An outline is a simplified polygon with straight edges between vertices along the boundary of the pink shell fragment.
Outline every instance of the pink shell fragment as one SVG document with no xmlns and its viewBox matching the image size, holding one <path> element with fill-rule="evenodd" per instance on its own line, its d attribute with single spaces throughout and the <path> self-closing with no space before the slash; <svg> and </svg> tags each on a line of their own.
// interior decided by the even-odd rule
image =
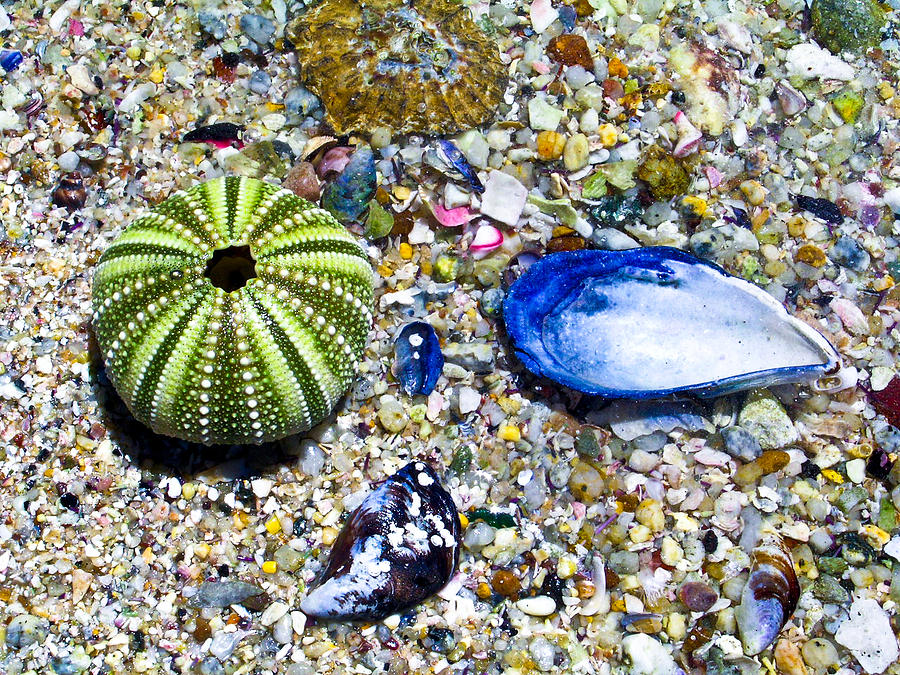
<svg viewBox="0 0 900 675">
<path fill-rule="evenodd" d="M 343 146 L 340 146 L 329 149 L 323 156 L 317 167 L 317 172 L 320 178 L 325 178 L 332 173 L 340 174 L 344 169 L 348 163 L 354 148 Z"/>
<path fill-rule="evenodd" d="M 432 204 L 432 210 L 435 217 L 442 226 L 447 227 L 458 227 L 467 223 L 475 217 L 466 206 L 461 206 L 451 209 L 447 209 L 437 202 Z"/>
<path fill-rule="evenodd" d="M 73 36 L 80 37 L 84 35 L 84 27 L 81 21 L 75 19 L 71 19 L 69 23 L 68 34 L 69 36 Z"/>
<path fill-rule="evenodd" d="M 723 182 L 723 174 L 714 167 L 712 166 L 706 166 L 704 170 L 711 189 L 718 187 Z"/>
<path fill-rule="evenodd" d="M 482 253 L 491 251 L 501 246 L 503 242 L 503 236 L 499 229 L 491 225 L 481 225 L 476 232 L 475 236 L 469 248 L 469 250 L 475 253 Z"/>
<path fill-rule="evenodd" d="M 701 132 L 694 126 L 683 112 L 679 110 L 675 115 L 673 120 L 678 134 L 678 142 L 673 151 L 674 157 L 684 157 L 694 152 L 699 148 L 699 144 L 702 137 Z"/>
</svg>

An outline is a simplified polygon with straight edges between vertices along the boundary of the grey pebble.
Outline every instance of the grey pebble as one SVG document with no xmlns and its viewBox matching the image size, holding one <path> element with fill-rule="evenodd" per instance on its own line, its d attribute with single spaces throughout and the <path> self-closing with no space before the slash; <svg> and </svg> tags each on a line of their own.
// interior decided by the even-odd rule
<svg viewBox="0 0 900 675">
<path fill-rule="evenodd" d="M 206 582 L 200 585 L 198 592 L 191 600 L 191 604 L 200 607 L 224 607 L 234 604 L 239 604 L 248 598 L 263 593 L 262 589 L 252 584 L 238 581 L 222 581 L 220 582 Z"/>
<path fill-rule="evenodd" d="M 252 40 L 261 45 L 267 44 L 273 36 L 275 31 L 275 26 L 274 22 L 267 18 L 257 14 L 246 14 L 241 17 L 240 22 L 241 30 Z"/>
<path fill-rule="evenodd" d="M 79 164 L 80 158 L 76 152 L 69 150 L 58 157 L 57 161 L 61 170 L 68 172 L 76 170 Z"/>
<path fill-rule="evenodd" d="M 840 265 L 860 272 L 865 271 L 871 262 L 871 258 L 868 252 L 854 239 L 845 235 L 841 235 L 836 241 L 829 251 L 829 256 L 831 260 Z"/>
<path fill-rule="evenodd" d="M 199 663 L 199 672 L 203 675 L 225 675 L 225 670 L 221 663 L 215 657 L 208 657 Z"/>
<path fill-rule="evenodd" d="M 752 461 L 759 457 L 762 453 L 762 449 L 757 439 L 746 430 L 738 426 L 732 426 L 721 429 L 721 433 L 725 446 L 725 451 L 733 457 L 746 462 Z"/>
<path fill-rule="evenodd" d="M 43 642 L 47 635 L 48 629 L 46 622 L 40 618 L 30 614 L 22 614 L 13 618 L 6 628 L 6 645 L 13 649 L 19 649 L 27 647 L 37 642 Z"/>
<path fill-rule="evenodd" d="M 321 102 L 313 93 L 304 87 L 299 86 L 290 90 L 285 96 L 284 103 L 286 111 L 290 114 L 308 115 L 317 110 L 321 107 Z"/>
<path fill-rule="evenodd" d="M 227 25 L 223 19 L 221 13 L 211 10 L 203 10 L 198 13 L 198 20 L 202 30 L 217 40 L 223 40 L 227 33 Z"/>
<path fill-rule="evenodd" d="M 257 70 L 250 78 L 248 86 L 251 91 L 257 94 L 263 95 L 267 93 L 271 85 L 271 77 L 265 71 Z"/>
<path fill-rule="evenodd" d="M 444 356 L 446 361 L 464 368 L 477 374 L 486 374 L 494 371 L 494 353 L 491 345 L 484 342 L 470 342 L 466 343 L 448 343 L 443 350 Z"/>
</svg>

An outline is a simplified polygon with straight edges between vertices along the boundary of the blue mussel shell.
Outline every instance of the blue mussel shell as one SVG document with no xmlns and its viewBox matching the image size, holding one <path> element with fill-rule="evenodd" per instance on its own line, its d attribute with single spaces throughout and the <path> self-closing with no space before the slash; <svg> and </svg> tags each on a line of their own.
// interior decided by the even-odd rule
<svg viewBox="0 0 900 675">
<path fill-rule="evenodd" d="M 578 391 L 613 398 L 653 398 L 680 392 L 709 396 L 780 383 L 811 380 L 839 369 L 840 358 L 832 345 L 821 334 L 787 313 L 783 306 L 763 290 L 681 250 L 665 247 L 650 247 L 622 251 L 584 250 L 551 254 L 536 262 L 512 285 L 504 301 L 504 320 L 514 352 L 528 369 Z"/>
<path fill-rule="evenodd" d="M 430 324 L 419 320 L 405 325 L 398 335 L 395 342 L 395 358 L 394 371 L 403 389 L 408 395 L 421 394 L 428 395 L 433 391 L 443 368 L 444 360 L 437 335 Z"/>
</svg>

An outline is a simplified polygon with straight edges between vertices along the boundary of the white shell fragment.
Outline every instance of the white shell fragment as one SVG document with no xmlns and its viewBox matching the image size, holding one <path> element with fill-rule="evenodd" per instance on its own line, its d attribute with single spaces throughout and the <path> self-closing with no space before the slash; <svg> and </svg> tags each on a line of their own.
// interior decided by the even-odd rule
<svg viewBox="0 0 900 675">
<path fill-rule="evenodd" d="M 873 598 L 857 599 L 849 608 L 849 618 L 842 623 L 835 634 L 836 641 L 848 649 L 867 673 L 881 673 L 897 660 L 900 655 L 897 639 L 893 632 L 887 612 Z"/>
</svg>

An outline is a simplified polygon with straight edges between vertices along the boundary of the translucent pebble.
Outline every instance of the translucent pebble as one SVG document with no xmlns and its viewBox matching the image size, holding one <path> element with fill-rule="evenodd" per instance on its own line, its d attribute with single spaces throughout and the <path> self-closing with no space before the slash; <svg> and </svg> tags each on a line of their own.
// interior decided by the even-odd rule
<svg viewBox="0 0 900 675">
<path fill-rule="evenodd" d="M 274 22 L 267 18 L 256 14 L 248 14 L 241 17 L 240 24 L 242 31 L 253 41 L 261 45 L 267 44 L 274 34 L 275 30 L 275 26 Z"/>
<path fill-rule="evenodd" d="M 225 670 L 221 663 L 215 657 L 208 657 L 199 663 L 199 672 L 203 675 L 225 675 Z"/>
<path fill-rule="evenodd" d="M 529 645 L 529 651 L 537 667 L 542 671 L 548 671 L 553 670 L 555 654 L 555 650 L 552 644 L 543 635 L 533 639 Z"/>
<path fill-rule="evenodd" d="M 466 548 L 473 550 L 479 550 L 493 542 L 496 534 L 496 529 L 482 521 L 475 521 L 467 530 L 464 536 L 463 542 Z"/>
<path fill-rule="evenodd" d="M 321 102 L 313 93 L 304 87 L 299 86 L 290 90 L 285 97 L 284 102 L 285 108 L 288 113 L 293 114 L 308 115 L 321 108 Z"/>
<path fill-rule="evenodd" d="M 718 593 L 706 583 L 694 581 L 683 584 L 677 593 L 679 598 L 691 611 L 703 612 L 707 611 L 718 599 Z"/>
<path fill-rule="evenodd" d="M 267 93 L 271 85 L 271 77 L 265 71 L 257 70 L 251 77 L 248 84 L 249 89 L 253 92 L 262 95 Z"/>
<path fill-rule="evenodd" d="M 70 172 L 77 169 L 80 159 L 77 153 L 73 151 L 68 151 L 60 155 L 57 161 L 62 171 Z"/>
<path fill-rule="evenodd" d="M 803 659 L 807 666 L 818 672 L 824 672 L 831 667 L 839 664 L 840 657 L 836 648 L 833 643 L 824 638 L 813 638 L 805 643 L 801 648 L 801 652 Z"/>
</svg>

